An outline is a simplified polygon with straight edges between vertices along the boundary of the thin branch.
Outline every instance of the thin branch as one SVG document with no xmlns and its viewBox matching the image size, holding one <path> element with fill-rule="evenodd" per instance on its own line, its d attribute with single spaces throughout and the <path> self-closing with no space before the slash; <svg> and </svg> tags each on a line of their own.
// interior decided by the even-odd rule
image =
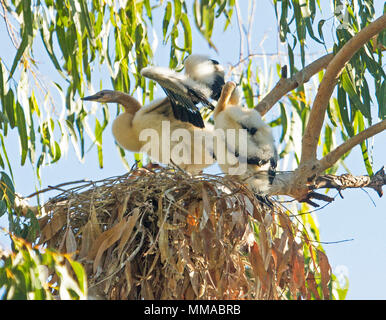
<svg viewBox="0 0 386 320">
<path fill-rule="evenodd" d="M 316 153 L 317 145 L 323 124 L 328 103 L 335 87 L 338 78 L 345 66 L 355 53 L 361 48 L 373 37 L 382 31 L 386 26 L 386 14 L 385 14 L 368 25 L 347 42 L 337 53 L 328 65 L 322 81 L 321 82 L 312 107 L 309 120 L 304 133 L 302 144 L 301 164 L 311 161 L 316 160 Z"/>
<path fill-rule="evenodd" d="M 267 57 L 278 58 L 282 56 L 284 57 L 288 57 L 288 53 L 278 52 L 273 52 L 263 53 L 257 52 L 255 53 L 250 53 L 246 56 L 234 64 L 229 66 L 229 73 L 231 73 L 231 72 L 242 64 L 252 59 L 259 58 L 265 58 Z M 312 57 L 322 54 L 319 52 L 311 52 L 313 53 L 308 53 L 308 56 Z M 300 56 L 300 54 L 295 54 L 295 56 Z"/>
<path fill-rule="evenodd" d="M 297 73 L 292 77 L 287 79 L 281 78 L 272 90 L 256 105 L 255 109 L 262 115 L 266 114 L 279 100 L 289 92 L 309 81 L 311 77 L 320 71 L 328 66 L 333 57 L 333 54 L 327 54 L 316 60 Z"/>
<path fill-rule="evenodd" d="M 7 16 L 7 13 L 6 6 L 3 0 L 0 0 L 0 3 L 3 9 L 3 14 L 1 14 L 5 22 L 7 32 L 15 48 L 18 49 L 19 47 L 20 40 L 18 39 L 17 38 L 14 29 L 13 25 L 12 25 Z"/>
<path fill-rule="evenodd" d="M 22 198 L 24 199 L 28 199 L 33 197 L 37 195 L 48 191 L 57 190 L 59 189 L 60 191 L 60 187 L 66 186 L 68 185 L 81 183 L 88 182 L 87 180 L 83 179 L 81 180 L 74 181 L 62 183 L 55 186 L 49 186 L 46 188 L 35 192 L 25 197 Z"/>
<path fill-rule="evenodd" d="M 252 0 L 252 7 L 248 18 L 248 22 L 247 39 L 247 44 L 248 56 L 251 52 L 252 44 L 251 40 L 252 36 L 252 31 L 253 23 L 255 15 L 256 4 L 256 0 Z M 249 4 L 250 5 L 251 1 Z"/>
<path fill-rule="evenodd" d="M 385 130 L 386 130 L 386 120 L 384 120 L 372 126 L 352 137 L 343 143 L 325 156 L 319 161 L 321 166 L 321 170 L 325 170 L 329 168 L 335 164 L 340 158 L 358 144 L 371 137 Z"/>
<path fill-rule="evenodd" d="M 317 193 L 317 192 L 312 191 L 308 193 L 306 198 L 305 198 L 301 201 L 307 203 L 315 207 L 319 207 L 319 205 L 311 200 L 311 199 L 320 200 L 330 203 L 335 199 L 324 194 Z"/>
<path fill-rule="evenodd" d="M 239 30 L 240 40 L 240 47 L 239 60 L 241 60 L 243 55 L 244 40 L 242 26 L 243 28 L 243 23 L 238 2 L 238 0 L 235 1 L 235 5 L 237 20 Z"/>
</svg>

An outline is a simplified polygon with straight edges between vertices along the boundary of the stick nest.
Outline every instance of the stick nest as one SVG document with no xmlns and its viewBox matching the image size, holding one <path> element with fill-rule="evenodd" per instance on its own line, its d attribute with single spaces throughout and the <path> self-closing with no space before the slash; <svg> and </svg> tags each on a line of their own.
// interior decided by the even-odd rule
<svg viewBox="0 0 386 320">
<path fill-rule="evenodd" d="M 59 251 L 73 254 L 73 258 L 83 264 L 88 276 L 89 296 L 96 299 L 274 299 L 323 297 L 328 298 L 329 265 L 324 264 L 324 286 L 318 292 L 315 274 L 323 269 L 314 262 L 314 267 L 305 263 L 305 250 L 311 254 L 312 261 L 317 256 L 307 238 L 299 243 L 295 240 L 295 235 L 300 232 L 284 210 L 279 206 L 270 207 L 259 202 L 254 195 L 242 185 L 225 177 L 205 174 L 193 177 L 185 172 L 168 168 L 134 168 L 128 174 L 95 182 L 89 182 L 63 191 L 43 205 L 45 214 L 39 221 L 41 232 L 39 242 Z"/>
</svg>

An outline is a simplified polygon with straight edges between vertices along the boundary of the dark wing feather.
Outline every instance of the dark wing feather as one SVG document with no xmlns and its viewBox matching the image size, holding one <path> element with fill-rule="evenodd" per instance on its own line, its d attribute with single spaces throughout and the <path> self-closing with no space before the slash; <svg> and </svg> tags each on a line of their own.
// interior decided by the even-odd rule
<svg viewBox="0 0 386 320">
<path fill-rule="evenodd" d="M 162 87 L 170 101 L 172 106 L 173 113 L 176 119 L 184 122 L 188 122 L 197 127 L 204 128 L 204 122 L 198 108 L 197 108 L 196 104 L 200 103 L 214 111 L 214 107 L 210 102 L 205 94 L 200 87 L 200 83 L 195 86 L 194 82 L 190 83 L 190 80 L 171 70 L 160 67 L 148 67 L 141 71 L 142 75 L 157 82 Z"/>
<path fill-rule="evenodd" d="M 163 88 L 171 103 L 172 108 L 174 116 L 176 119 L 184 122 L 188 122 L 197 127 L 201 128 L 205 127 L 200 111 L 192 101 L 192 100 L 185 97 L 165 88 Z"/>
<path fill-rule="evenodd" d="M 213 105 L 201 91 L 200 93 L 200 91 L 190 87 L 187 87 L 188 94 L 189 96 L 195 104 L 201 103 L 205 106 L 212 110 L 214 110 L 215 107 Z"/>
<path fill-rule="evenodd" d="M 244 163 L 246 163 L 250 165 L 256 165 L 260 167 L 261 166 L 265 165 L 270 160 L 264 160 L 258 157 L 250 156 L 246 158 L 245 157 L 240 155 L 238 151 L 236 150 L 234 153 L 235 157 L 239 159 L 239 162 Z"/>
</svg>

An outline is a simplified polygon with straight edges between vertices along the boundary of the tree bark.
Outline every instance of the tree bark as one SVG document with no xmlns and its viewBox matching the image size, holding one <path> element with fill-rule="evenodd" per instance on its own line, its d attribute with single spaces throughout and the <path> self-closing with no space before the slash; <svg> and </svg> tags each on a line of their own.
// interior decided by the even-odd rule
<svg viewBox="0 0 386 320">
<path fill-rule="evenodd" d="M 254 108 L 262 115 L 266 114 L 281 98 L 291 91 L 302 85 L 310 80 L 310 78 L 321 70 L 327 67 L 333 57 L 333 54 L 328 54 L 316 60 L 310 64 L 290 78 L 282 77 L 275 86 Z"/>
<path fill-rule="evenodd" d="M 354 176 L 350 174 L 336 175 L 325 174 L 315 177 L 312 182 L 301 186 L 298 185 L 294 186 L 294 181 L 296 181 L 298 174 L 296 171 L 290 172 L 278 172 L 278 173 L 269 192 L 270 195 L 287 195 L 299 200 L 300 201 L 307 201 L 312 198 L 327 201 L 334 199 L 314 192 L 316 190 L 325 188 L 334 189 L 339 191 L 350 188 L 370 188 L 376 191 L 380 198 L 383 194 L 382 188 L 386 183 L 386 176 L 383 166 L 378 172 L 371 177 L 367 175 L 359 176 Z"/>
<path fill-rule="evenodd" d="M 327 69 L 321 82 L 312 107 L 311 110 L 309 120 L 306 127 L 303 138 L 302 145 L 301 164 L 316 159 L 316 152 L 317 146 L 324 120 L 328 103 L 332 94 L 338 79 L 345 66 L 355 53 L 367 43 L 373 37 L 386 28 L 386 14 L 385 14 L 364 28 L 346 43 L 336 54 L 328 65 Z"/>
<path fill-rule="evenodd" d="M 299 166 L 295 171 L 285 174 L 278 174 L 274 181 L 270 194 L 282 194 L 291 196 L 300 201 L 307 201 L 314 197 L 318 197 L 312 190 L 317 189 L 317 178 L 321 176 L 325 170 L 329 168 L 337 162 L 341 157 L 355 146 L 370 137 L 385 130 L 386 126 L 386 119 L 370 127 L 343 143 L 320 160 L 316 159 L 317 144 L 319 139 L 325 116 L 327 107 L 338 78 L 345 66 L 355 53 L 376 35 L 386 28 L 386 13 L 359 32 L 344 45 L 329 62 L 312 107 L 309 119 L 303 136 L 302 145 L 302 152 Z M 382 187 L 378 188 L 378 194 L 382 194 Z"/>
</svg>

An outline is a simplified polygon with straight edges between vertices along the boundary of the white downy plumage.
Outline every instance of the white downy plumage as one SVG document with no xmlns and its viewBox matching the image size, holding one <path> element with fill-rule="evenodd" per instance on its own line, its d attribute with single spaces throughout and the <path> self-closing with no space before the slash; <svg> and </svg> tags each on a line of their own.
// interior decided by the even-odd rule
<svg viewBox="0 0 386 320">
<path fill-rule="evenodd" d="M 225 77 L 224 68 L 220 65 L 218 61 L 209 58 L 208 56 L 196 54 L 192 54 L 186 58 L 185 63 L 184 61 L 185 73 L 186 75 L 193 80 L 205 86 L 210 89 L 210 98 L 217 101 L 221 94 L 222 89 L 225 83 L 224 78 Z"/>
<path fill-rule="evenodd" d="M 243 107 L 240 104 L 235 82 L 227 82 L 223 89 L 214 112 L 215 132 L 220 129 L 224 131 L 225 140 L 223 145 L 217 142 L 216 149 L 216 154 L 218 158 L 221 151 L 219 148 L 225 145 L 227 153 L 222 161 L 218 161 L 220 167 L 224 173 L 237 176 L 241 181 L 245 183 L 250 190 L 259 195 L 266 195 L 269 188 L 275 176 L 275 171 L 277 163 L 277 152 L 272 134 L 271 129 L 262 119 L 260 114 L 256 110 Z M 244 128 L 243 135 L 240 131 Z"/>
</svg>

